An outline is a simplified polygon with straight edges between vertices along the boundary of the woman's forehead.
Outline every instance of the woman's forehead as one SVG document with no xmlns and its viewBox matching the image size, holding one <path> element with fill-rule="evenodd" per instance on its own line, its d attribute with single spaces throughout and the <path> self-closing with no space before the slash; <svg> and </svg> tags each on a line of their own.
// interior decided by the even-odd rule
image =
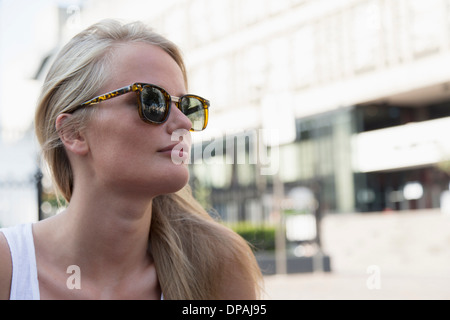
<svg viewBox="0 0 450 320">
<path fill-rule="evenodd" d="M 167 90 L 170 94 L 175 95 L 185 94 L 186 90 L 182 71 L 175 60 L 166 52 L 158 46 L 146 43 L 124 43 L 116 47 L 110 60 L 111 74 L 111 79 L 107 82 L 107 86 L 112 88 L 112 90 L 137 82 L 149 83 L 161 86 Z"/>
</svg>

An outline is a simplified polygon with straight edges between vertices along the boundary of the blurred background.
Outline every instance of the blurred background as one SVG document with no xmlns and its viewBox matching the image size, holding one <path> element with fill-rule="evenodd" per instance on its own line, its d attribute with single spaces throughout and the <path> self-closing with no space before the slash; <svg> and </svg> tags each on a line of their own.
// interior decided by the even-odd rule
<svg viewBox="0 0 450 320">
<path fill-rule="evenodd" d="M 0 226 L 5 227 L 46 218 L 59 212 L 50 177 L 40 157 L 33 126 L 34 112 L 41 85 L 56 53 L 77 32 L 106 17 L 127 21 L 142 20 L 179 45 L 185 56 L 190 82 L 189 91 L 211 99 L 210 122 L 207 131 L 193 135 L 190 183 L 197 199 L 212 213 L 251 242 L 267 280 L 267 297 L 275 299 L 326 298 L 450 298 L 447 288 L 450 284 L 450 190 L 450 0 L 135 0 L 131 2 L 122 0 L 0 0 Z"/>
</svg>

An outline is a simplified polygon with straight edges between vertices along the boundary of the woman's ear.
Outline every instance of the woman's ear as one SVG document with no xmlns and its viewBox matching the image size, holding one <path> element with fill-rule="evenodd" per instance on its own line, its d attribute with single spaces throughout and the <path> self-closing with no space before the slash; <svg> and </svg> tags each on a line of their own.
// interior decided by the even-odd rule
<svg viewBox="0 0 450 320">
<path fill-rule="evenodd" d="M 89 150 L 88 144 L 86 139 L 82 132 L 77 129 L 73 123 L 71 122 L 73 115 L 69 114 L 60 114 L 57 118 L 55 123 L 56 129 L 62 142 L 67 150 L 73 153 L 78 155 L 83 156 L 87 154 Z"/>
</svg>

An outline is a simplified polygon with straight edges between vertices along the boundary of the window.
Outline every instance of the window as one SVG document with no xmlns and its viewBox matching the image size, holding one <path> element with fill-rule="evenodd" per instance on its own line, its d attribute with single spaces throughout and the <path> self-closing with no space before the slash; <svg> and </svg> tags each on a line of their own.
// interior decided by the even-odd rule
<svg viewBox="0 0 450 320">
<path fill-rule="evenodd" d="M 444 9 L 440 1 L 434 1 L 412 0 L 407 3 L 410 5 L 411 32 L 413 52 L 415 56 L 422 55 L 427 53 L 436 51 L 439 46 L 439 38 L 442 33 L 443 28 L 442 19 L 441 21 L 442 14 L 441 13 Z"/>
<path fill-rule="evenodd" d="M 354 47 L 354 68 L 356 72 L 362 72 L 375 67 L 377 59 L 380 54 L 380 32 L 381 28 L 379 7 L 376 1 L 367 1 L 356 6 L 353 11 L 352 28 L 352 43 Z"/>
<path fill-rule="evenodd" d="M 303 87 L 311 84 L 314 80 L 315 66 L 314 39 L 313 29 L 311 25 L 303 27 L 296 32 L 293 37 L 293 71 L 294 83 L 296 87 Z"/>
</svg>

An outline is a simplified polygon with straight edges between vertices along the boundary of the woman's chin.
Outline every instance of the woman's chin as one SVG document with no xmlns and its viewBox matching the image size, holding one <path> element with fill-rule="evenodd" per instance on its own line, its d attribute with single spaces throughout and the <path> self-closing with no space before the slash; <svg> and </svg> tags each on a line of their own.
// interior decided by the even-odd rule
<svg viewBox="0 0 450 320">
<path fill-rule="evenodd" d="M 189 171 L 186 165 L 178 165 L 168 172 L 170 173 L 166 175 L 157 182 L 159 184 L 159 188 L 162 192 L 160 193 L 165 194 L 174 193 L 180 190 L 186 186 L 189 180 Z"/>
</svg>

